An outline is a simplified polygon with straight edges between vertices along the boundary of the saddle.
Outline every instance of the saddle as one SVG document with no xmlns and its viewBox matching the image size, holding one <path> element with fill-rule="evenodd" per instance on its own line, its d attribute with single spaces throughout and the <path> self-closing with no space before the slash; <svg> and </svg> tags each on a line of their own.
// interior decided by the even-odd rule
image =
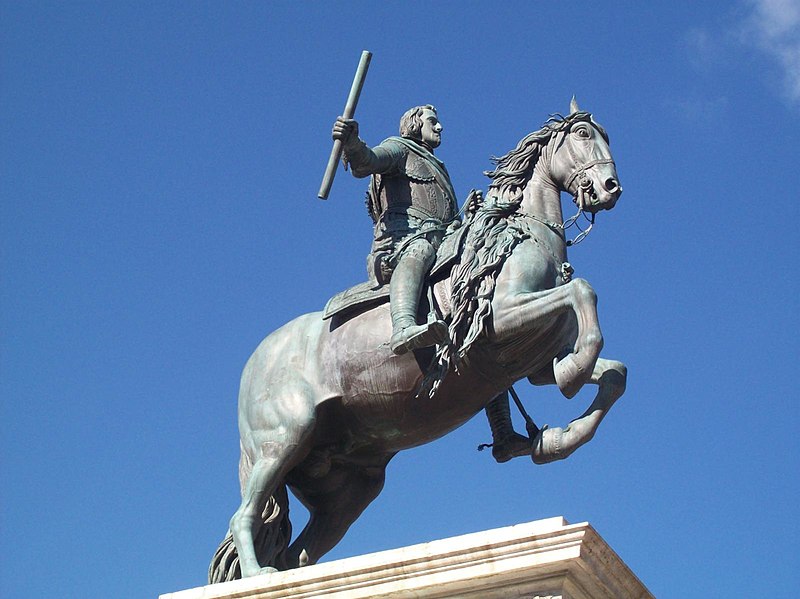
<svg viewBox="0 0 800 599">
<path fill-rule="evenodd" d="M 388 302 L 390 284 L 377 282 L 377 277 L 349 288 L 334 295 L 327 303 L 323 311 L 323 319 L 329 319 L 337 315 L 341 319 L 346 320 L 364 311 Z M 434 283 L 448 276 L 453 265 L 459 257 L 463 240 L 467 227 L 462 226 L 448 233 L 444 238 L 437 252 L 437 258 L 426 279 L 425 288 L 428 295 L 432 295 L 432 288 Z M 439 306 L 449 306 L 449 301 L 445 298 L 437 298 Z"/>
</svg>

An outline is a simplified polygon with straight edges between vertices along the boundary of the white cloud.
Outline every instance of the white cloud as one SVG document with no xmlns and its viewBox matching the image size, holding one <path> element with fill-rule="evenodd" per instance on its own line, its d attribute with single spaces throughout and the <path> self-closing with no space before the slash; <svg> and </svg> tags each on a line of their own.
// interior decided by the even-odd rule
<svg viewBox="0 0 800 599">
<path fill-rule="evenodd" d="M 718 41 L 714 39 L 706 29 L 696 27 L 689 30 L 684 37 L 684 48 L 691 64 L 697 69 L 701 71 L 705 71 L 711 68 L 718 62 L 720 54 L 720 45 Z"/>
<path fill-rule="evenodd" d="M 748 0 L 748 13 L 745 19 L 742 34 L 743 40 L 759 49 L 774 59 L 781 67 L 786 91 L 791 101 L 800 104 L 800 0 Z"/>
<path fill-rule="evenodd" d="M 715 123 L 728 108 L 730 102 L 727 96 L 714 96 L 708 97 L 689 96 L 681 98 L 667 99 L 665 102 L 666 107 L 684 120 L 690 122 L 694 125 L 701 123 Z"/>
</svg>

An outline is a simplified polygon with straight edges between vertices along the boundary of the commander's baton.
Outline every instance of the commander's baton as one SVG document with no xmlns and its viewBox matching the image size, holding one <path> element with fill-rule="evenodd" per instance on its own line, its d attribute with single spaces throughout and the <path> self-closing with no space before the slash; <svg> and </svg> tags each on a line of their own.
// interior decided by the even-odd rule
<svg viewBox="0 0 800 599">
<path fill-rule="evenodd" d="M 353 83 L 342 115 L 344 119 L 352 119 L 354 114 L 365 79 L 369 65 L 372 56 L 371 52 L 364 50 L 361 55 Z M 342 141 L 337 139 L 334 143 L 328 163 L 318 195 L 319 199 L 327 199 L 336 171 L 342 152 Z"/>
</svg>

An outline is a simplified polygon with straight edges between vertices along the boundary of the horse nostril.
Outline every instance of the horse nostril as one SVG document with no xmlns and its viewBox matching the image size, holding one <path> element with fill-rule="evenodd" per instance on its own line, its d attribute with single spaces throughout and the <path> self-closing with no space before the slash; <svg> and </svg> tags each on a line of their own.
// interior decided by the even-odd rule
<svg viewBox="0 0 800 599">
<path fill-rule="evenodd" d="M 613 192 L 617 190 L 618 186 L 618 185 L 617 181 L 613 178 L 609 178 L 604 181 L 604 186 L 607 192 Z"/>
</svg>

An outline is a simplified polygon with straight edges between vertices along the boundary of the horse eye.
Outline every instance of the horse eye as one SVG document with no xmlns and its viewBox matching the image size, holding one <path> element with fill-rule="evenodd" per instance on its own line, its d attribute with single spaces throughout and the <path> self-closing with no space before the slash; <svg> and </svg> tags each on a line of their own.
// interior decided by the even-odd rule
<svg viewBox="0 0 800 599">
<path fill-rule="evenodd" d="M 578 137 L 585 138 L 589 138 L 590 134 L 587 128 L 585 127 L 579 127 L 575 129 L 575 132 Z"/>
</svg>

